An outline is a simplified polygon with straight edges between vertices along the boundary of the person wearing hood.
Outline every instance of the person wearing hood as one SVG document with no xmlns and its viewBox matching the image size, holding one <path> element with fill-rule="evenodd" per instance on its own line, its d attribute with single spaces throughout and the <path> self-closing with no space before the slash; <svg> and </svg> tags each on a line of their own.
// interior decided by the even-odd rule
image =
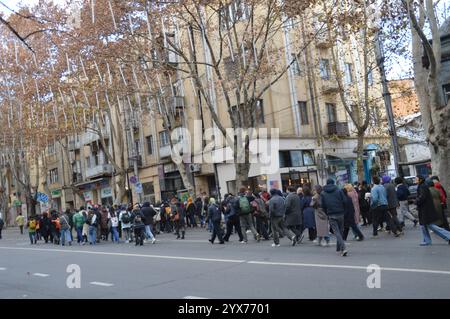
<svg viewBox="0 0 450 319">
<path fill-rule="evenodd" d="M 448 221 L 446 212 L 447 210 L 447 194 L 445 190 L 440 182 L 438 177 L 436 176 L 432 176 L 431 179 L 434 183 L 434 188 L 435 188 L 439 191 L 440 195 L 440 199 L 442 207 L 443 221 L 443 228 L 450 230 L 450 227 Z"/>
<path fill-rule="evenodd" d="M 430 229 L 437 235 L 445 240 L 450 244 L 450 232 L 438 226 L 440 223 L 442 216 L 441 217 L 435 207 L 432 194 L 423 176 L 419 175 L 416 178 L 416 180 L 418 185 L 416 203 L 418 208 L 419 214 L 419 222 L 421 226 L 423 236 L 423 240 L 420 245 L 423 246 L 429 246 L 433 243 L 429 232 Z M 429 183 L 433 183 L 430 180 Z"/>
<path fill-rule="evenodd" d="M 395 187 L 391 182 L 391 178 L 388 176 L 383 176 L 382 178 L 383 184 L 384 189 L 385 188 L 386 192 L 386 196 L 388 204 L 387 207 L 386 219 L 391 230 L 394 234 L 402 232 L 402 228 L 399 221 L 397 217 L 397 207 L 399 206 L 399 202 L 397 198 Z"/>
<path fill-rule="evenodd" d="M 340 253 L 343 257 L 347 256 L 348 252 L 346 248 L 345 243 L 343 239 L 344 223 L 344 218 L 346 210 L 346 198 L 343 192 L 335 185 L 335 181 L 332 179 L 327 179 L 327 185 L 323 187 L 323 191 L 321 193 L 321 206 L 324 211 L 328 216 L 330 225 L 336 238 L 337 242 L 336 251 Z"/>
<path fill-rule="evenodd" d="M 152 245 L 153 244 L 157 241 L 156 240 L 152 232 L 152 227 L 155 214 L 156 216 L 156 211 L 151 206 L 149 202 L 145 202 L 144 201 L 142 209 L 141 207 L 141 213 L 143 217 L 143 221 L 145 226 L 145 236 L 152 241 Z"/>
<path fill-rule="evenodd" d="M 271 198 L 269 201 L 269 214 L 271 222 L 274 244 L 273 242 L 272 247 L 280 247 L 279 238 L 279 234 L 286 236 L 290 239 L 293 247 L 297 243 L 296 239 L 296 235 L 290 230 L 286 226 L 284 219 L 285 219 L 285 212 L 286 210 L 285 201 L 280 190 L 275 189 L 271 189 L 270 192 Z"/>
<path fill-rule="evenodd" d="M 409 219 L 414 222 L 414 227 L 416 226 L 418 222 L 416 218 L 412 215 L 409 209 L 409 206 L 408 199 L 410 195 L 410 192 L 407 186 L 405 185 L 404 180 L 402 177 L 398 177 L 394 179 L 397 186 L 396 190 L 397 198 L 399 202 L 400 213 L 399 217 L 399 221 L 402 227 L 406 226 L 405 225 L 405 218 Z"/>
<path fill-rule="evenodd" d="M 211 197 L 209 200 L 208 211 L 208 218 L 213 224 L 212 238 L 208 240 L 213 245 L 216 237 L 216 235 L 219 240 L 219 244 L 224 244 L 223 235 L 221 225 L 221 216 L 222 214 L 217 203 L 216 202 L 215 198 Z"/>
</svg>

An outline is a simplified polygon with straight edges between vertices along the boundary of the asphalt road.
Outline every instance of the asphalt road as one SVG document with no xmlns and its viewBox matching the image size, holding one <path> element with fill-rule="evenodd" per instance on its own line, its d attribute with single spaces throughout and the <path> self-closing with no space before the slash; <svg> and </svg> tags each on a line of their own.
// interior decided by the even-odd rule
<svg viewBox="0 0 450 319">
<path fill-rule="evenodd" d="M 132 244 L 104 242 L 95 246 L 58 246 L 41 242 L 30 246 L 27 234 L 21 236 L 16 229 L 5 229 L 0 244 L 0 298 L 187 298 L 219 298 L 223 299 L 278 298 L 294 299 L 308 298 L 450 298 L 450 244 L 433 235 L 433 246 L 420 247 L 421 234 L 419 229 L 407 224 L 405 235 L 397 239 L 383 232 L 377 239 L 370 238 L 370 230 L 364 226 L 363 231 L 368 237 L 364 242 L 348 240 L 349 257 L 342 257 L 336 254 L 334 246 L 319 247 L 307 240 L 293 248 L 287 238 L 281 239 L 281 247 L 271 247 L 271 241 L 254 242 L 249 235 L 249 244 L 240 244 L 235 234 L 226 245 L 211 244 L 207 241 L 209 234 L 205 229 L 187 230 L 186 240 L 176 240 L 173 234 L 159 234 L 157 243 L 137 247 Z M 368 288 L 367 279 L 372 273 L 367 272 L 367 266 L 372 264 L 380 265 L 380 288 Z M 67 271 L 67 267 L 74 264 L 79 265 L 81 288 L 68 288 L 67 281 L 73 282 L 74 273 Z"/>
</svg>

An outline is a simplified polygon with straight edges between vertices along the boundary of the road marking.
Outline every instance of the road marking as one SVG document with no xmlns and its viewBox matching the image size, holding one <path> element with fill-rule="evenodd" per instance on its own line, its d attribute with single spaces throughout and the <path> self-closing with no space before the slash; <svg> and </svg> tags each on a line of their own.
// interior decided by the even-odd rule
<svg viewBox="0 0 450 319">
<path fill-rule="evenodd" d="M 208 298 L 196 296 L 187 296 L 183 297 L 183 299 L 208 299 Z"/>
<path fill-rule="evenodd" d="M 218 262 L 235 263 L 244 263 L 247 261 L 245 260 L 217 259 L 210 258 L 190 257 L 176 256 L 154 255 L 139 254 L 125 253 L 101 252 L 102 251 L 85 251 L 73 250 L 51 249 L 27 248 L 11 247 L 0 247 L 0 249 L 11 250 L 26 250 L 35 251 L 52 252 L 75 253 L 87 254 L 116 256 L 137 257 L 147 258 L 170 259 L 180 260 L 203 261 Z"/>
<path fill-rule="evenodd" d="M 251 261 L 246 262 L 252 264 L 270 265 L 289 266 L 303 267 L 322 268 L 327 268 L 348 269 L 354 269 L 367 270 L 367 266 L 338 265 L 318 264 L 292 263 L 270 262 Z M 432 270 L 423 269 L 403 268 L 380 267 L 381 270 L 389 271 L 410 272 L 425 273 L 450 275 L 450 271 Z"/>
<path fill-rule="evenodd" d="M 8 268 L 0 267 L 0 270 L 4 270 L 3 271 L 7 269 Z"/>
<path fill-rule="evenodd" d="M 33 276 L 43 277 L 47 277 L 51 275 L 48 274 L 38 273 L 34 273 Z"/>
<path fill-rule="evenodd" d="M 95 285 L 100 286 L 109 287 L 114 286 L 114 284 L 101 282 L 97 282 L 93 281 L 95 282 L 90 282 L 91 285 Z"/>
<path fill-rule="evenodd" d="M 34 251 L 53 252 L 74 253 L 98 255 L 118 256 L 147 258 L 170 259 L 178 260 L 201 261 L 215 262 L 234 263 L 241 263 L 265 265 L 282 266 L 301 267 L 324 268 L 347 269 L 352 269 L 367 270 L 367 266 L 344 265 L 316 264 L 299 263 L 279 262 L 248 261 L 244 260 L 220 259 L 192 257 L 174 256 L 152 255 L 125 253 L 119 253 L 95 251 L 84 251 L 74 250 L 52 249 L 27 248 L 11 247 L 0 247 L 0 249 L 9 250 L 25 250 Z M 405 268 L 381 267 L 381 270 L 390 271 L 419 273 L 438 274 L 450 275 L 450 271 L 425 269 Z"/>
</svg>

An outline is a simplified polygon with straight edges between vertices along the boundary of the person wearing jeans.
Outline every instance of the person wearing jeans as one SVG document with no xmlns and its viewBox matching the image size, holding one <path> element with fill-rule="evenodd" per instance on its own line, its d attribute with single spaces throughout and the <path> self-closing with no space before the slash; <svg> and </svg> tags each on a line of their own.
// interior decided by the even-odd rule
<svg viewBox="0 0 450 319">
<path fill-rule="evenodd" d="M 90 245 L 95 245 L 97 240 L 97 216 L 92 210 L 91 212 L 90 210 L 88 219 L 89 229 L 89 234 L 88 232 L 89 241 Z"/>
<path fill-rule="evenodd" d="M 396 216 L 393 216 L 388 209 L 388 201 L 387 192 L 385 186 L 380 185 L 380 179 L 377 175 L 373 177 L 374 186 L 371 191 L 371 207 L 373 211 L 373 236 L 378 236 L 378 227 L 380 223 L 381 225 L 385 216 L 391 230 L 397 238 L 401 234 L 397 227 Z"/>
<path fill-rule="evenodd" d="M 329 218 L 329 222 L 331 229 L 332 229 L 337 241 L 336 250 L 337 252 L 341 252 L 342 255 L 346 255 L 346 249 L 345 242 L 343 238 L 344 226 L 344 214 L 338 214 L 336 215 L 330 215 Z"/>
<path fill-rule="evenodd" d="M 253 196 L 246 194 L 246 188 L 242 186 L 235 202 L 235 208 L 238 212 L 242 232 L 243 236 L 244 242 L 248 242 L 247 235 L 247 227 L 250 229 L 254 236 L 255 240 L 260 241 L 260 236 L 257 232 L 254 226 L 253 218 L 252 213 L 253 208 L 252 208 L 250 203 L 256 199 Z M 246 200 L 248 203 L 246 212 L 241 205 L 241 201 Z"/>
<path fill-rule="evenodd" d="M 417 197 L 416 202 L 419 214 L 419 223 L 420 223 L 423 236 L 423 240 L 420 245 L 423 246 L 428 246 L 432 244 L 432 241 L 429 232 L 429 228 L 437 235 L 450 243 L 450 232 L 436 225 L 436 223 L 442 222 L 441 216 L 439 214 L 434 203 L 433 198 L 428 185 L 427 186 L 424 176 L 418 175 L 416 179 L 418 184 L 417 193 Z"/>
<path fill-rule="evenodd" d="M 399 216 L 398 218 L 400 223 L 404 228 L 405 222 L 405 217 L 410 220 L 414 222 L 414 226 L 416 226 L 418 222 L 416 218 L 412 215 L 409 209 L 409 206 L 408 199 L 410 195 L 410 192 L 407 186 L 405 185 L 404 180 L 402 177 L 398 177 L 394 180 L 397 186 L 396 192 L 399 204 Z"/>
</svg>

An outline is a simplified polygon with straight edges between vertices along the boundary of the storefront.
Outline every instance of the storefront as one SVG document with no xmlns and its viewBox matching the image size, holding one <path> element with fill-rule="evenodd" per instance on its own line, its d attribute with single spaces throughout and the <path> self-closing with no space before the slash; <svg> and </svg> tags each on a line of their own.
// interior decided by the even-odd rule
<svg viewBox="0 0 450 319">
<path fill-rule="evenodd" d="M 52 200 L 51 209 L 55 209 L 56 211 L 61 212 L 62 210 L 62 206 L 61 202 L 62 190 L 60 189 L 56 189 L 58 190 L 52 190 L 51 192 L 51 196 Z"/>
<path fill-rule="evenodd" d="M 174 163 L 170 163 L 168 164 L 160 165 L 158 169 L 160 183 L 161 197 L 162 201 L 166 201 L 170 200 L 173 196 L 177 196 L 179 192 L 185 190 L 185 187 L 181 176 Z"/>
<path fill-rule="evenodd" d="M 111 187 L 107 186 L 109 187 L 105 187 L 100 190 L 101 204 L 104 205 L 112 206 L 113 204 L 113 192 L 112 187 Z"/>
<path fill-rule="evenodd" d="M 110 178 L 102 178 L 88 182 L 83 183 L 76 185 L 79 190 L 83 195 L 83 199 L 86 204 L 94 205 L 95 204 L 101 204 L 108 205 L 113 203 L 113 191 L 111 186 L 111 182 Z"/>
</svg>

